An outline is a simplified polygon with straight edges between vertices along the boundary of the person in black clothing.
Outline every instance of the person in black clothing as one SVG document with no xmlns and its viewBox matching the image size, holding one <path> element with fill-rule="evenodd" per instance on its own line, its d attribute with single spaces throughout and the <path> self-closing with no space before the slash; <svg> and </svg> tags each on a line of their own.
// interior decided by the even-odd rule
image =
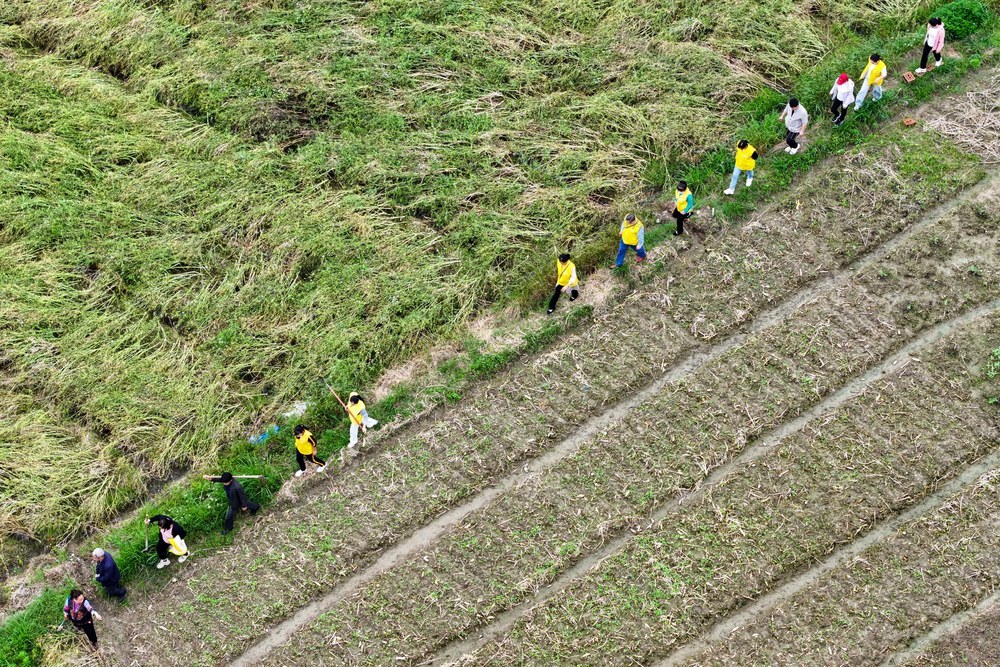
<svg viewBox="0 0 1000 667">
<path fill-rule="evenodd" d="M 92 554 L 92 560 L 96 563 L 95 572 L 95 580 L 102 585 L 107 595 L 111 597 L 115 597 L 120 600 L 124 600 L 127 594 L 126 589 L 120 584 L 121 577 L 120 572 L 111 554 L 100 548 L 95 548 Z"/>
<path fill-rule="evenodd" d="M 86 635 L 95 651 L 98 651 L 98 641 L 93 620 L 102 620 L 101 615 L 95 610 L 80 590 L 72 589 L 64 605 L 64 618 L 69 621 Z"/>
<path fill-rule="evenodd" d="M 249 511 L 251 515 L 255 515 L 260 508 L 260 505 L 249 500 L 241 484 L 229 472 L 225 472 L 220 477 L 204 476 L 205 480 L 222 483 L 228 500 L 229 507 L 224 522 L 223 534 L 227 534 L 232 530 L 235 516 L 239 512 L 245 512 Z"/>
<path fill-rule="evenodd" d="M 145 524 L 155 522 L 159 528 L 159 537 L 156 548 L 160 560 L 157 565 L 158 570 L 171 564 L 167 554 L 178 555 L 178 563 L 184 562 L 189 555 L 184 539 L 186 532 L 176 521 L 166 515 L 156 515 L 146 519 Z"/>
</svg>

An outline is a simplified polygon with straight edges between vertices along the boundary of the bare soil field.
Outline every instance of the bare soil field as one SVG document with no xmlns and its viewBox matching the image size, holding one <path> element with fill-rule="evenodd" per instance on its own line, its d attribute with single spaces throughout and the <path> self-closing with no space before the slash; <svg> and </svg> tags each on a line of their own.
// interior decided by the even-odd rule
<svg viewBox="0 0 1000 667">
<path fill-rule="evenodd" d="M 995 664 L 1000 650 L 989 638 L 996 638 L 996 627 L 989 628 L 989 614 L 977 619 L 978 632 L 969 626 L 956 635 L 914 663 L 903 658 L 904 648 L 953 616 L 973 607 L 999 585 L 1000 512 L 995 507 L 1000 479 L 1000 462 L 993 458 L 991 471 L 975 479 L 964 492 L 950 496 L 934 509 L 900 527 L 895 533 L 804 587 L 777 608 L 741 628 L 701 656 L 673 664 L 698 665 L 781 665 L 796 662 L 819 665 L 946 664 L 958 665 Z"/>
<path fill-rule="evenodd" d="M 925 329 L 983 302 L 995 281 L 990 255 L 971 273 L 961 257 L 975 257 L 991 238 L 981 225 L 964 234 L 950 226 L 936 257 L 933 243 L 924 258 L 900 256 L 879 276 L 878 263 L 921 236 L 957 205 L 956 194 L 982 176 L 974 162 L 935 135 L 893 132 L 819 168 L 738 231 L 708 239 L 637 273 L 635 291 L 598 309 L 593 323 L 550 350 L 498 376 L 443 413 L 369 444 L 369 453 L 330 480 L 314 479 L 289 486 L 289 506 L 262 517 L 226 550 L 194 557 L 162 591 L 138 600 L 106 625 L 115 639 L 109 657 L 116 664 L 218 663 L 238 655 L 282 621 L 277 645 L 356 590 L 366 596 L 366 584 L 419 549 L 443 546 L 434 568 L 451 561 L 457 587 L 466 583 L 454 554 L 479 553 L 475 563 L 505 576 L 488 590 L 483 613 L 428 602 L 455 624 L 430 631 L 412 650 L 422 655 L 518 603 L 611 537 L 640 524 L 667 498 L 693 487 L 759 435 L 802 412 Z M 507 568 L 502 550 L 491 555 L 488 541 L 463 548 L 459 541 L 487 527 L 494 500 L 524 508 L 519 496 L 535 500 L 531 530 L 519 536 L 492 532 L 492 539 L 519 537 L 527 568 Z M 749 414 L 733 415 L 724 396 L 695 390 L 744 386 Z M 671 444 L 652 437 L 674 403 L 683 406 Z M 635 424 L 626 411 L 656 397 L 657 414 Z M 386 656 L 396 640 L 389 631 L 380 642 L 358 642 Z M 962 280 L 941 280 L 940 258 L 958 257 L 951 271 Z M 861 281 L 857 290 L 833 287 L 856 273 Z M 773 327 L 806 303 L 797 321 Z M 380 619 L 400 612 L 394 606 L 374 610 Z M 160 641 L 171 641 L 178 652 L 157 651 Z M 568 506 L 581 510 L 568 524 L 563 509 Z M 577 488 L 589 491 L 586 502 L 573 501 Z M 485 508 L 484 513 L 459 526 L 464 518 Z M 911 299 L 892 290 L 912 289 Z M 457 525 L 453 536 L 434 543 Z M 885 322 L 872 314 L 888 310 Z"/>
<path fill-rule="evenodd" d="M 910 667 L 942 667 L 946 665 L 963 665 L 982 667 L 1000 663 L 1000 594 L 995 592 L 974 608 L 965 612 L 959 612 L 945 620 L 924 636 L 914 641 L 908 649 L 886 661 L 886 665 L 906 665 Z"/>
<path fill-rule="evenodd" d="M 486 645 L 460 664 L 644 664 L 669 652 L 772 587 L 934 491 L 935 487 L 996 448 L 1000 418 L 976 391 L 977 371 L 1000 333 L 1000 319 L 995 314 L 959 329 L 813 426 L 783 440 L 777 448 L 747 465 L 701 499 L 671 516 L 603 562 L 551 600 L 530 611 L 506 635 Z M 983 590 L 997 571 L 988 559 L 964 573 L 967 588 Z M 842 644 L 837 639 L 817 634 L 815 658 Z M 791 654 L 811 665 L 803 652 L 793 651 L 770 663 L 749 658 L 742 664 L 787 664 Z M 905 594 L 886 588 L 888 598 L 919 615 L 920 605 L 909 607 Z M 831 660 L 831 664 L 869 664 L 855 661 L 859 655 L 873 656 L 860 644 L 845 661 Z M 943 541 L 935 567 L 943 572 L 953 550 Z M 970 526 L 972 536 L 984 533 L 991 520 L 972 513 L 986 524 Z M 991 549 L 992 541 L 984 537 L 970 552 Z M 736 641 L 732 653 L 746 656 L 747 647 Z M 872 618 L 858 619 L 858 631 L 871 626 Z M 907 565 L 917 585 L 924 578 Z M 824 615 L 837 628 L 841 617 Z M 983 503 L 993 502 L 992 493 L 984 493 Z"/>
<path fill-rule="evenodd" d="M 519 603 L 622 530 L 642 531 L 652 510 L 671 498 L 698 488 L 709 474 L 743 451 L 768 447 L 762 435 L 798 416 L 924 330 L 997 297 L 1000 260 L 995 250 L 1000 241 L 993 217 L 984 215 L 978 224 L 968 223 L 977 208 L 988 209 L 996 200 L 987 192 L 896 247 L 874 264 L 848 276 L 789 314 L 783 321 L 756 334 L 682 379 L 668 384 L 630 411 L 626 418 L 583 442 L 576 453 L 518 486 L 441 538 L 439 542 L 340 602 L 328 615 L 294 635 L 287 649 L 275 652 L 268 664 L 290 664 L 325 644 L 332 664 L 346 662 L 376 666 L 396 659 L 415 664 L 428 651 Z M 987 278 L 964 276 L 952 267 L 974 261 Z"/>
</svg>

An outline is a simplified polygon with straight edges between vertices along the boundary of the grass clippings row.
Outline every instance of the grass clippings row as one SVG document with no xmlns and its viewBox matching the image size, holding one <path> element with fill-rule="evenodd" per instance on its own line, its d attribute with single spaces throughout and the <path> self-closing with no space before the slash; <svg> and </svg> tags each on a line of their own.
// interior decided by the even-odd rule
<svg viewBox="0 0 1000 667">
<path fill-rule="evenodd" d="M 634 541 L 548 602 L 532 610 L 505 636 L 484 646 L 461 664 L 582 664 L 625 665 L 649 662 L 704 631 L 711 624 L 894 513 L 910 506 L 968 463 L 996 447 L 997 413 L 977 396 L 978 370 L 1000 330 L 1000 317 L 993 315 L 950 335 L 909 364 L 866 389 L 857 399 L 812 427 L 786 438 L 780 445 Z"/>
<path fill-rule="evenodd" d="M 881 260 L 804 305 L 780 324 L 765 330 L 661 392 L 583 445 L 574 455 L 472 516 L 429 548 L 346 599 L 271 655 L 267 664 L 289 664 L 321 651 L 320 664 L 351 663 L 375 667 L 392 661 L 417 665 L 428 653 L 530 597 L 578 560 L 624 529 L 642 530 L 643 518 L 667 500 L 698 485 L 710 471 L 724 464 L 764 433 L 801 414 L 852 377 L 872 367 L 928 327 L 974 308 L 1000 294 L 1000 234 L 994 209 L 997 199 L 987 195 L 957 208 L 942 221 L 901 245 Z"/>
<path fill-rule="evenodd" d="M 84 525 L 103 524 L 176 471 L 213 463 L 222 451 L 294 401 L 322 395 L 321 375 L 342 389 L 362 386 L 429 343 L 456 330 L 482 304 L 514 300 L 548 285 L 552 253 L 569 245 L 605 260 L 620 206 L 633 206 L 645 174 L 718 142 L 720 122 L 728 129 L 752 116 L 756 133 L 775 135 L 775 93 L 745 112 L 726 115 L 761 87 L 748 72 L 764 66 L 789 78 L 826 51 L 812 11 L 767 5 L 776 20 L 760 23 L 752 39 L 762 45 L 732 61 L 732 6 L 715 2 L 710 13 L 728 17 L 726 24 L 699 18 L 689 25 L 650 6 L 620 3 L 603 14 L 592 7 L 535 8 L 395 5 L 373 13 L 355 6 L 292 8 L 286 3 L 80 2 L 16 0 L 0 6 L 0 43 L 3 47 L 0 112 L 7 126 L 0 149 L 0 192 L 4 253 L 4 366 L 17 394 L 67 418 L 69 431 L 50 426 L 20 432 L 7 447 L 33 464 L 18 469 L 15 513 L 0 531 L 24 533 L 51 543 Z M 817 156 L 840 150 L 883 119 L 891 94 L 875 113 L 863 112 L 850 130 L 795 161 L 779 155 L 754 193 L 781 186 Z M 920 35 L 897 35 L 900 24 L 879 21 L 874 34 L 862 39 L 837 36 L 851 50 L 835 57 L 854 61 L 883 40 L 910 48 Z M 77 471 L 109 468 L 108 482 L 93 503 L 66 504 Z M 79 449 L 80 467 L 45 468 L 28 454 L 54 440 Z M 972 59 L 956 61 L 907 91 L 927 90 L 957 79 Z M 364 57 L 330 37 L 347 25 L 354 38 L 377 25 Z M 639 15 L 653 33 L 629 34 L 629 47 L 603 48 Z M 862 27 L 863 2 L 851 11 L 827 7 L 822 12 Z M 577 78 L 578 67 L 611 69 L 598 88 Z M 527 43 L 547 47 L 527 53 L 506 31 L 532 24 Z M 826 72 L 812 72 L 803 93 L 823 98 Z M 660 102 L 676 99 L 677 80 L 686 81 L 681 115 Z M 917 18 L 925 7 L 896 4 L 892 15 Z M 467 36 L 442 52 L 441 28 Z M 127 85 L 60 59 L 64 56 L 105 70 Z M 392 90 L 393 103 L 369 113 L 373 97 Z M 508 18 L 496 53 L 494 14 Z M 563 34 L 566 11 L 582 21 L 572 35 Z M 531 76 L 507 79 L 510 57 Z M 714 119 L 696 142 L 689 139 L 700 123 L 678 121 Z M 483 127 L 495 112 L 517 127 Z M 340 77 L 373 76 L 356 90 Z M 54 50 L 60 57 L 37 57 L 32 45 Z M 444 109 L 475 89 L 461 110 Z M 710 82 L 697 72 L 707 67 L 722 78 Z M 765 35 L 783 35 L 780 50 Z M 637 47 L 644 39 L 664 52 Z M 358 116 L 337 105 L 363 107 Z M 622 57 L 638 62 L 621 70 Z M 682 131 L 684 142 L 664 138 Z"/>
<path fill-rule="evenodd" d="M 187 654 L 212 662 L 239 653 L 275 622 L 373 559 L 374 553 L 506 473 L 522 459 L 547 449 L 596 411 L 649 382 L 702 340 L 716 339 L 798 288 L 841 267 L 918 220 L 926 207 L 979 178 L 981 173 L 966 157 L 930 136 L 895 134 L 874 139 L 864 149 L 814 172 L 781 203 L 766 210 L 746 228 L 680 255 L 661 269 L 667 274 L 598 314 L 593 324 L 563 340 L 557 347 L 496 376 L 437 418 L 379 444 L 379 452 L 335 478 L 331 491 L 299 502 L 287 510 L 265 517 L 222 554 L 195 567 L 159 595 L 176 602 L 139 613 L 126 613 L 123 620 L 133 634 L 150 625 L 171 627 L 172 641 L 185 644 Z M 883 186 L 875 190 L 878 204 L 861 234 L 838 193 L 861 187 L 872 171 L 883 174 Z M 171 658 L 139 646 L 121 645 L 142 661 L 167 661 Z M 252 591 L 255 602 L 248 607 L 232 590 Z M 806 211 L 796 211 L 796 201 L 815 201 Z M 177 598 L 191 613 L 177 612 Z M 936 160 L 924 160 L 934 146 Z"/>
</svg>

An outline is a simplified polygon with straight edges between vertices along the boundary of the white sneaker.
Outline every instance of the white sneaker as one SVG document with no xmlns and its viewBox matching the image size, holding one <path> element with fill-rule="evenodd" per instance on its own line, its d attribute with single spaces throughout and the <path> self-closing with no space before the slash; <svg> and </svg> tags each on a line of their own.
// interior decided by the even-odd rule
<svg viewBox="0 0 1000 667">
<path fill-rule="evenodd" d="M 918 68 L 914 70 L 915 74 L 922 74 L 926 72 L 927 70 L 924 68 Z"/>
<path fill-rule="evenodd" d="M 787 153 L 791 153 L 792 150 L 791 147 L 786 146 L 784 149 L 785 152 Z"/>
<path fill-rule="evenodd" d="M 325 470 L 325 466 L 321 466 L 317 468 L 317 472 L 319 473 L 323 473 Z"/>
<path fill-rule="evenodd" d="M 158 562 L 156 567 L 158 568 L 156 569 L 162 569 L 170 564 L 171 561 L 170 561 L 168 557 L 167 559 L 163 559 Z"/>
<path fill-rule="evenodd" d="M 747 178 L 745 184 L 746 187 L 750 187 L 751 186 L 753 182 L 753 178 Z"/>
<path fill-rule="evenodd" d="M 183 555 L 178 557 L 178 563 L 182 563 L 187 559 L 189 554 L 185 554 Z"/>
<path fill-rule="evenodd" d="M 798 152 L 799 148 L 797 147 L 793 149 L 791 149 L 787 152 L 791 155 L 795 155 Z"/>
<path fill-rule="evenodd" d="M 305 471 L 301 470 L 299 470 L 294 473 L 295 478 L 296 477 L 300 477 L 304 475 L 305 473 Z"/>
<path fill-rule="evenodd" d="M 935 61 L 935 66 L 937 67 L 941 67 L 943 63 L 943 57 L 940 59 Z"/>
<path fill-rule="evenodd" d="M 724 194 L 727 195 L 732 195 L 734 194 L 734 190 L 730 188 L 731 189 L 728 189 L 724 190 Z"/>
</svg>

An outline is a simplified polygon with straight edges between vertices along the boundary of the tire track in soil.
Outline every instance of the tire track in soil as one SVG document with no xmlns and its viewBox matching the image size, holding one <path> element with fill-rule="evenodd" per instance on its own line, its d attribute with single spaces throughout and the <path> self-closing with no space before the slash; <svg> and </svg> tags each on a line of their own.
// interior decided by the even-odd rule
<svg viewBox="0 0 1000 667">
<path fill-rule="evenodd" d="M 229 663 L 232 667 L 250 667 L 259 663 L 275 648 L 285 643 L 299 630 L 367 583 L 428 546 L 472 513 L 487 506 L 497 498 L 531 477 L 545 471 L 573 454 L 583 443 L 673 382 L 683 378 L 745 342 L 749 336 L 779 323 L 801 306 L 818 298 L 826 291 L 849 276 L 880 261 L 914 236 L 934 224 L 970 199 L 989 189 L 1000 170 L 992 170 L 977 183 L 962 190 L 946 202 L 927 211 L 915 222 L 854 261 L 800 288 L 774 307 L 758 315 L 748 324 L 716 345 L 695 347 L 673 365 L 672 369 L 650 384 L 584 422 L 572 433 L 543 454 L 521 464 L 520 469 L 480 492 L 464 503 L 445 512 L 384 551 L 376 561 L 337 586 L 324 596 L 305 605 L 290 617 L 272 627 L 263 638 Z M 575 566 L 572 572 L 579 577 L 584 571 Z M 742 458 L 743 464 L 754 459 Z"/>
<path fill-rule="evenodd" d="M 902 526 L 937 508 L 978 480 L 982 475 L 1000 467 L 1000 449 L 981 458 L 927 496 L 919 503 L 883 523 L 856 540 L 835 551 L 821 563 L 809 569 L 777 588 L 769 592 L 735 614 L 717 623 L 699 638 L 682 646 L 666 657 L 652 667 L 679 667 L 685 661 L 710 648 L 713 642 L 721 640 L 758 616 L 786 601 L 820 580 L 824 574 L 856 557 L 872 546 L 891 537 Z M 967 619 L 957 619 L 955 626 L 944 630 L 934 636 L 938 638 Z M 921 648 L 930 644 L 928 640 Z M 937 627 L 947 624 L 951 619 Z"/>
<path fill-rule="evenodd" d="M 983 600 L 974 607 L 953 615 L 933 628 L 928 632 L 915 640 L 906 648 L 890 656 L 879 667 L 895 667 L 904 665 L 913 660 L 939 640 L 960 630 L 969 623 L 975 620 L 995 605 L 1000 604 L 1000 589 Z"/>
<path fill-rule="evenodd" d="M 660 523 L 687 504 L 700 498 L 740 468 L 769 452 L 784 438 L 802 429 L 811 422 L 837 409 L 855 397 L 888 372 L 904 369 L 915 352 L 934 344 L 953 331 L 983 316 L 1000 311 L 1000 298 L 926 330 L 881 363 L 851 380 L 813 407 L 761 437 L 735 458 L 711 472 L 695 490 L 674 499 L 645 518 L 644 523 Z M 480 630 L 478 637 L 463 639 L 446 647 L 421 665 L 440 667 L 453 664 L 464 655 L 477 649 L 484 643 L 509 631 L 519 619 L 535 607 L 546 602 L 583 576 L 605 559 L 615 554 L 637 536 L 627 529 L 603 547 L 582 559 L 544 589 L 521 604 L 497 616 L 496 620 Z"/>
</svg>

